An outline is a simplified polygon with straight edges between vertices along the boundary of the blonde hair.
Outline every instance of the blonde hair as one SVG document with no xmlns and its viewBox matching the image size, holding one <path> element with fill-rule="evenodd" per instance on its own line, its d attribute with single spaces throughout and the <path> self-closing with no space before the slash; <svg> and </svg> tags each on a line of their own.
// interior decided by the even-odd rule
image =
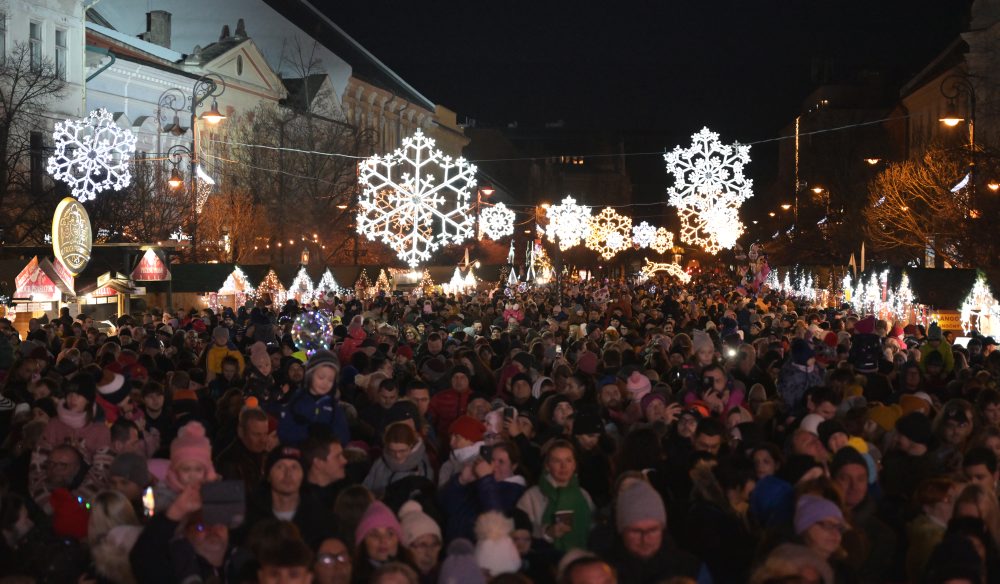
<svg viewBox="0 0 1000 584">
<path fill-rule="evenodd" d="M 123 525 L 131 525 L 138 526 L 139 522 L 131 503 L 124 495 L 116 491 L 103 491 L 96 496 L 91 506 L 88 524 L 88 543 L 93 546 L 100 542 L 112 528 Z"/>
<path fill-rule="evenodd" d="M 979 485 L 971 484 L 965 487 L 955 501 L 954 510 L 956 514 L 962 504 L 973 504 L 977 509 L 979 518 L 983 521 L 995 544 L 1000 550 L 1000 506 L 996 496 Z"/>
</svg>

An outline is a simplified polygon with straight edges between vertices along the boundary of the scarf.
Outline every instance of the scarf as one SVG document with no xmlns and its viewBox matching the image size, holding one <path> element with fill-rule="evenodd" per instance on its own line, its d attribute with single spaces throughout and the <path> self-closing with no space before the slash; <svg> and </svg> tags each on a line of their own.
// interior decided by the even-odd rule
<svg viewBox="0 0 1000 584">
<path fill-rule="evenodd" d="M 71 411 L 62 405 L 57 405 L 57 418 L 69 427 L 75 430 L 83 429 L 87 424 L 87 416 L 86 412 L 81 412 L 79 413 Z"/>
<path fill-rule="evenodd" d="M 573 525 L 572 530 L 562 537 L 554 541 L 554 546 L 561 551 L 567 551 L 574 548 L 586 549 L 588 537 L 592 523 L 592 516 L 590 507 L 579 484 L 577 474 L 573 475 L 569 483 L 564 487 L 556 487 L 552 482 L 551 477 L 547 472 L 538 484 L 540 490 L 547 500 L 547 505 L 542 517 L 542 524 L 547 526 L 555 523 L 555 516 L 557 511 L 573 511 Z"/>
</svg>

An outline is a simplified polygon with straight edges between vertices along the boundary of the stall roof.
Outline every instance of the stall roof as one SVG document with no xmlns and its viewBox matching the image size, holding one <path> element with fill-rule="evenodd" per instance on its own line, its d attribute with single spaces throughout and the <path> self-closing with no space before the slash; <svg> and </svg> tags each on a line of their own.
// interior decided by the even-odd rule
<svg viewBox="0 0 1000 584">
<path fill-rule="evenodd" d="M 138 282 L 137 284 L 146 287 L 149 292 L 166 292 L 170 286 L 174 293 L 202 293 L 218 291 L 235 268 L 237 264 L 227 263 L 219 263 L 215 264 L 170 264 L 171 282 L 164 281 L 158 282 Z"/>
<path fill-rule="evenodd" d="M 944 310 L 959 309 L 964 301 L 971 291 L 976 281 L 978 272 L 972 269 L 921 269 L 907 268 L 906 270 L 916 301 L 925 305 Z"/>
</svg>

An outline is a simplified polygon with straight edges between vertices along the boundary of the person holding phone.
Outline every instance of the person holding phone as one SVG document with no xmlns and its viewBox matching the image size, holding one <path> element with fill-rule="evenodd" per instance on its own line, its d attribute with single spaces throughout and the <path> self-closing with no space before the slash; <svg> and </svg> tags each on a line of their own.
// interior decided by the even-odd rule
<svg viewBox="0 0 1000 584">
<path fill-rule="evenodd" d="M 544 456 L 544 472 L 538 484 L 528 489 L 518 502 L 517 507 L 527 513 L 533 524 L 535 536 L 550 541 L 558 550 L 565 551 L 575 548 L 586 548 L 588 536 L 593 523 L 594 504 L 589 494 L 580 486 L 576 471 L 577 464 L 575 447 L 566 439 L 556 439 L 548 447 Z"/>
</svg>

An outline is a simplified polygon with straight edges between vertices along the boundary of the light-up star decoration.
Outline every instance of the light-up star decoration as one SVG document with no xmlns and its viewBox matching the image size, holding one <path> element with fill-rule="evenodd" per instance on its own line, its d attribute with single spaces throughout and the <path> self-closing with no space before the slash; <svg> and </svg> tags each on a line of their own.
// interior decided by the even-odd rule
<svg viewBox="0 0 1000 584">
<path fill-rule="evenodd" d="M 675 183 L 669 190 L 669 203 L 678 208 L 682 226 L 681 241 L 701 246 L 711 253 L 717 253 L 719 249 L 732 247 L 744 229 L 738 218 L 738 210 L 742 203 L 752 196 L 752 181 L 744 176 L 744 167 L 750 161 L 749 146 L 737 144 L 721 144 L 718 134 L 704 128 L 692 136 L 692 147 L 685 149 L 678 147 L 664 155 L 668 171 L 675 177 Z"/>
<path fill-rule="evenodd" d="M 608 260 L 631 245 L 630 236 L 632 229 L 632 219 L 619 214 L 610 207 L 606 207 L 597 215 L 590 218 L 590 233 L 586 240 L 586 246 L 600 254 L 604 259 Z"/>
<path fill-rule="evenodd" d="M 673 248 L 674 234 L 663 227 L 657 228 L 653 242 L 649 247 L 658 253 L 662 254 Z"/>
<path fill-rule="evenodd" d="M 480 214 L 480 227 L 484 235 L 495 241 L 509 235 L 512 235 L 514 231 L 514 225 L 515 213 L 503 203 L 499 202 L 492 206 L 483 209 Z"/>
<path fill-rule="evenodd" d="M 636 225 L 632 228 L 633 238 L 634 243 L 640 247 L 638 248 L 648 248 L 655 242 L 657 231 L 657 227 L 650 225 L 647 221 L 642 221 L 640 224 Z"/>
<path fill-rule="evenodd" d="M 398 257 L 414 268 L 430 258 L 431 252 L 448 243 L 459 243 L 472 236 L 473 215 L 469 213 L 470 189 L 475 186 L 476 167 L 463 158 L 453 159 L 434 149 L 435 142 L 418 129 L 414 135 L 403 140 L 402 148 L 389 155 L 372 157 L 359 164 L 359 182 L 363 188 L 357 220 L 359 233 L 371 240 L 379 239 L 396 252 Z"/>
<path fill-rule="evenodd" d="M 91 112 L 88 117 L 78 120 L 68 120 L 54 124 L 54 154 L 49 158 L 46 170 L 55 179 L 69 184 L 73 196 L 82 202 L 94 199 L 97 194 L 110 188 L 121 190 L 131 183 L 130 160 L 136 148 L 136 137 L 131 131 L 121 128 L 114 123 L 111 113 L 102 108 Z"/>
<path fill-rule="evenodd" d="M 550 241 L 557 242 L 563 251 L 575 246 L 590 235 L 590 225 L 591 207 L 578 205 L 572 196 L 567 196 L 559 204 L 551 206 L 548 210 L 549 225 L 547 231 Z"/>
</svg>

